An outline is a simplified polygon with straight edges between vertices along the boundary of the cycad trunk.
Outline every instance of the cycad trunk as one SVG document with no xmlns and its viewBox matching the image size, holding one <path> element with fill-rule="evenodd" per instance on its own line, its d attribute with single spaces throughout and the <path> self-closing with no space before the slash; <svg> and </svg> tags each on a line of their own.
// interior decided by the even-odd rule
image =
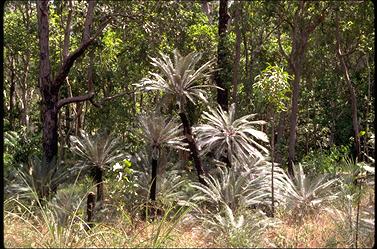
<svg viewBox="0 0 377 249">
<path fill-rule="evenodd" d="M 150 195 L 150 199 L 151 201 L 155 201 L 156 199 L 156 194 L 157 176 L 157 170 L 158 164 L 157 159 L 152 159 L 152 177 L 151 184 Z"/>
<path fill-rule="evenodd" d="M 92 192 L 90 192 L 87 197 L 87 222 L 88 226 L 87 229 L 88 229 L 92 228 L 94 224 L 92 222 L 94 216 L 95 202 L 95 194 Z"/>
<path fill-rule="evenodd" d="M 183 125 L 184 130 L 184 134 L 186 138 L 187 143 L 188 143 L 192 158 L 194 162 L 194 165 L 196 169 L 199 180 L 199 182 L 205 185 L 207 185 L 206 184 L 203 178 L 204 174 L 204 172 L 201 161 L 199 157 L 199 152 L 193 136 L 192 134 L 192 130 L 188 119 L 186 114 L 185 113 L 181 111 L 179 114 L 180 117 Z"/>
<path fill-rule="evenodd" d="M 102 205 L 103 204 L 104 196 L 103 176 L 103 169 L 96 167 L 94 171 L 94 179 L 96 184 L 97 190 L 97 201 L 100 201 Z"/>
</svg>

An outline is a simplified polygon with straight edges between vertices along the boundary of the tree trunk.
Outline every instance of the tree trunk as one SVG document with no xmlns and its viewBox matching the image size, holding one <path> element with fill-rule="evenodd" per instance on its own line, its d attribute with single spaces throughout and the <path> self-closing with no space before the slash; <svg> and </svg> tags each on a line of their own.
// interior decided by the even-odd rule
<svg viewBox="0 0 377 249">
<path fill-rule="evenodd" d="M 183 131 L 186 138 L 187 143 L 188 143 L 192 158 L 194 162 L 194 165 L 196 169 L 198 177 L 200 183 L 206 185 L 206 184 L 203 178 L 204 174 L 204 169 L 203 171 L 202 163 L 199 157 L 199 152 L 193 136 L 190 124 L 186 114 L 184 112 L 180 112 L 179 115 L 181 119 L 183 125 L 184 131 Z"/>
<path fill-rule="evenodd" d="M 58 151 L 58 112 L 61 107 L 67 104 L 88 100 L 94 96 L 94 92 L 90 89 L 92 82 L 88 81 L 89 89 L 89 93 L 85 95 L 72 97 L 59 100 L 59 91 L 75 61 L 84 54 L 86 50 L 100 34 L 110 19 L 106 20 L 100 27 L 94 36 L 90 38 L 90 32 L 92 24 L 95 1 L 89 1 L 85 22 L 83 37 L 81 44 L 79 47 L 65 58 L 57 72 L 56 77 L 52 80 L 51 75 L 51 71 L 49 49 L 49 0 L 39 0 L 37 4 L 38 30 L 40 54 L 39 75 L 40 89 L 42 97 L 42 108 L 41 106 L 43 125 L 43 157 L 45 162 L 49 165 L 55 161 L 56 159 Z"/>
<path fill-rule="evenodd" d="M 290 121 L 290 132 L 288 150 L 288 173 L 292 176 L 294 175 L 293 168 L 293 163 L 295 159 L 295 153 L 296 135 L 297 123 L 298 115 L 298 111 L 299 89 L 299 85 L 301 77 L 301 72 L 296 70 L 295 74 L 294 79 L 292 83 L 293 84 L 292 101 L 291 105 L 292 107 Z M 299 67 L 301 67 L 300 64 Z"/>
<path fill-rule="evenodd" d="M 235 103 L 237 102 L 237 88 L 239 76 L 240 56 L 241 39 L 242 39 L 241 35 L 240 26 L 240 14 L 242 6 L 241 7 L 242 2 L 237 2 L 235 13 L 235 30 L 236 36 L 235 53 L 233 66 L 232 85 L 233 85 L 232 102 Z"/>
<path fill-rule="evenodd" d="M 297 128 L 298 112 L 299 108 L 298 107 L 300 84 L 302 74 L 303 66 L 307 43 L 310 35 L 320 23 L 322 23 L 325 17 L 325 13 L 326 7 L 320 14 L 315 17 L 310 18 L 309 23 L 304 21 L 307 10 L 307 6 L 305 9 L 305 1 L 300 1 L 297 9 L 294 15 L 292 29 L 292 48 L 289 58 L 282 48 L 280 40 L 280 35 L 278 36 L 280 49 L 285 57 L 287 58 L 289 64 L 290 70 L 294 74 L 294 78 L 292 82 L 293 90 L 292 95 L 290 123 L 290 131 L 288 149 L 288 173 L 292 176 L 294 175 L 293 166 L 295 159 L 296 132 Z"/>
<path fill-rule="evenodd" d="M 219 37 L 218 50 L 218 59 L 217 63 L 220 70 L 216 72 L 215 77 L 216 85 L 223 89 L 217 89 L 217 101 L 219 105 L 224 109 L 222 110 L 228 110 L 228 100 L 229 90 L 227 85 L 227 81 L 230 75 L 228 61 L 227 57 L 228 57 L 226 42 L 227 36 L 226 38 L 228 19 L 229 21 L 228 6 L 227 8 L 228 0 L 220 0 L 219 14 L 218 33 Z"/>
<path fill-rule="evenodd" d="M 92 222 L 94 216 L 95 202 L 95 194 L 93 192 L 89 192 L 87 198 L 87 219 L 86 221 L 88 225 L 87 230 L 93 227 L 94 224 Z"/>
<path fill-rule="evenodd" d="M 13 56 L 11 55 L 11 65 L 10 86 L 9 105 L 9 121 L 10 129 L 13 130 L 14 128 L 14 121 L 15 115 L 14 115 L 15 97 L 15 73 L 14 71 L 15 69 Z"/>
<path fill-rule="evenodd" d="M 51 73 L 49 53 L 49 35 L 48 12 L 48 1 L 37 1 L 38 26 L 39 30 L 40 64 L 39 66 L 40 70 L 40 88 L 42 95 L 43 142 L 42 141 L 44 162 L 48 164 L 53 163 L 57 156 L 58 148 L 57 117 L 58 119 L 56 104 L 58 100 L 58 89 L 52 85 L 51 78 Z"/>
<path fill-rule="evenodd" d="M 103 204 L 104 198 L 104 194 L 103 177 L 103 169 L 99 168 L 101 167 L 96 167 L 94 170 L 94 180 L 96 185 L 97 191 L 97 201 L 101 202 L 101 206 Z"/>
<path fill-rule="evenodd" d="M 336 11 L 336 41 L 337 51 L 336 53 L 338 58 L 341 65 L 341 69 L 342 69 L 349 92 L 349 98 L 351 107 L 352 115 L 352 124 L 354 133 L 355 155 L 354 153 L 355 159 L 361 159 L 360 148 L 359 126 L 358 122 L 357 109 L 357 99 L 355 89 L 351 81 L 349 73 L 348 68 L 341 50 L 341 44 L 339 26 L 339 22 L 338 11 Z"/>
<path fill-rule="evenodd" d="M 156 201 L 156 193 L 157 177 L 158 163 L 157 159 L 152 158 L 152 176 L 151 183 L 150 196 L 150 200 L 152 201 Z"/>
<path fill-rule="evenodd" d="M 280 112 L 279 121 L 277 129 L 276 143 L 276 147 L 278 148 L 275 152 L 275 155 L 277 163 L 282 163 L 282 157 L 280 149 L 279 149 L 282 142 L 284 136 L 285 122 L 285 112 Z"/>
</svg>

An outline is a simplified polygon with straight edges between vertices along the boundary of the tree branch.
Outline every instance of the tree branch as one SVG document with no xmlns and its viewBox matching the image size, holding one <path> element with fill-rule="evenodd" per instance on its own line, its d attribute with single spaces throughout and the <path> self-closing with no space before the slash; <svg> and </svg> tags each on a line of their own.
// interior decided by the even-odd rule
<svg viewBox="0 0 377 249">
<path fill-rule="evenodd" d="M 323 10 L 322 10 L 321 14 L 318 15 L 315 19 L 316 20 L 311 21 L 307 28 L 307 33 L 309 34 L 313 32 L 317 26 L 323 22 L 327 14 L 326 8 Z M 313 18 L 314 20 L 314 17 Z"/>
<path fill-rule="evenodd" d="M 74 63 L 86 50 L 102 32 L 106 25 L 111 21 L 111 17 L 108 17 L 100 26 L 96 33 L 89 39 L 81 44 L 81 46 L 74 51 L 63 61 L 63 65 L 60 68 L 54 80 L 54 85 L 59 85 L 63 84 L 65 78 L 67 77 L 70 70 Z"/>
<path fill-rule="evenodd" d="M 77 96 L 65 98 L 58 101 L 57 105 L 57 109 L 59 109 L 65 105 L 72 103 L 82 102 L 83 101 L 89 100 L 94 97 L 94 91 L 90 91 L 88 94 Z"/>
<path fill-rule="evenodd" d="M 93 99 L 95 98 L 91 98 L 90 101 L 94 106 L 98 108 L 102 108 L 104 103 L 104 102 L 113 100 L 114 99 L 131 93 L 127 91 L 124 92 L 122 92 L 118 94 L 116 94 L 112 96 L 105 97 L 99 101 L 97 102 Z"/>
<path fill-rule="evenodd" d="M 289 64 L 290 62 L 290 58 L 285 51 L 282 46 L 281 41 L 281 35 L 279 27 L 277 30 L 278 32 L 278 42 L 279 48 L 282 54 L 286 59 Z"/>
</svg>

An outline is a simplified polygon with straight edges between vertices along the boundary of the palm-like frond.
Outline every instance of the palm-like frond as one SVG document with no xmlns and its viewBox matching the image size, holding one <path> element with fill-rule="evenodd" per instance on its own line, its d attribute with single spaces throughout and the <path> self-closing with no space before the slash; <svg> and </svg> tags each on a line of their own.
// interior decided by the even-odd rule
<svg viewBox="0 0 377 249">
<path fill-rule="evenodd" d="M 293 180 L 284 173 L 282 172 L 274 179 L 276 189 L 277 187 L 276 199 L 287 206 L 291 210 L 300 216 L 305 215 L 306 211 L 310 211 L 325 203 L 325 202 L 332 201 L 338 197 L 339 193 L 333 190 L 334 186 L 338 181 L 338 178 L 329 179 L 327 175 L 321 175 L 313 178 L 311 177 L 307 177 L 304 172 L 301 164 L 299 164 L 294 166 L 295 177 Z"/>
<path fill-rule="evenodd" d="M 192 183 L 192 187 L 199 190 L 201 192 L 193 199 L 197 201 L 203 201 L 208 203 L 212 203 L 213 206 L 218 207 L 223 204 L 227 205 L 233 210 L 245 207 L 249 207 L 253 205 L 262 203 L 269 195 L 268 185 L 265 182 L 265 174 L 261 174 L 258 165 L 264 163 L 260 160 L 246 170 L 240 167 L 233 167 L 229 169 L 226 167 L 219 167 L 216 173 L 212 174 L 204 178 L 208 186 L 198 183 Z"/>
<path fill-rule="evenodd" d="M 110 164 L 123 156 L 123 154 L 117 149 L 118 145 L 118 139 L 114 139 L 107 135 L 98 134 L 92 137 L 84 131 L 81 131 L 81 137 L 70 136 L 71 144 L 71 151 L 78 155 L 81 159 L 78 164 L 81 167 L 96 167 L 104 169 L 110 166 Z"/>
<path fill-rule="evenodd" d="M 203 54 L 194 52 L 182 57 L 177 50 L 174 50 L 174 61 L 172 61 L 170 57 L 161 53 L 161 58 L 151 58 L 152 62 L 152 65 L 160 69 L 161 74 L 149 72 L 150 77 L 143 78 L 139 84 L 134 84 L 144 90 L 156 90 L 164 92 L 166 94 L 176 96 L 182 107 L 186 103 L 186 98 L 195 104 L 195 99 L 200 99 L 207 103 L 204 88 L 209 87 L 214 87 L 216 86 L 200 84 L 201 79 L 207 81 L 213 72 L 212 67 L 215 61 L 213 59 L 203 64 L 197 69 L 195 69 Z"/>
<path fill-rule="evenodd" d="M 169 120 L 155 113 L 149 115 L 145 115 L 140 117 L 140 123 L 143 133 L 142 131 L 143 140 L 144 138 L 153 149 L 160 149 L 163 147 L 168 147 L 177 148 L 185 150 L 186 145 L 183 141 L 182 130 L 177 122 L 173 119 Z"/>
<path fill-rule="evenodd" d="M 251 156 L 261 158 L 263 157 L 260 150 L 268 154 L 268 150 L 257 142 L 257 139 L 268 143 L 268 136 L 263 132 L 255 129 L 254 125 L 259 124 L 265 124 L 265 121 L 250 121 L 249 119 L 255 116 L 255 114 L 247 115 L 235 120 L 235 106 L 233 103 L 228 112 L 222 110 L 220 106 L 215 110 L 210 107 L 209 112 L 203 112 L 202 118 L 208 122 L 195 128 L 195 132 L 197 136 L 199 148 L 205 153 L 210 151 L 214 151 L 217 157 L 224 156 L 228 156 L 229 160 L 235 159 L 239 161 L 245 160 Z"/>
<path fill-rule="evenodd" d="M 8 187 L 11 187 L 7 190 L 14 191 L 24 193 L 26 197 L 30 196 L 30 192 L 33 191 L 41 198 L 48 197 L 56 191 L 58 186 L 63 183 L 67 181 L 72 175 L 73 170 L 70 170 L 58 161 L 51 164 L 48 164 L 43 160 L 36 156 L 29 159 L 28 167 L 21 167 L 19 172 L 21 177 L 24 182 L 21 184 L 15 184 Z"/>
<path fill-rule="evenodd" d="M 177 169 L 178 164 L 167 163 L 169 165 L 159 165 L 159 167 L 169 168 L 163 172 L 165 173 L 159 176 L 159 181 L 157 181 L 157 191 L 159 194 L 157 197 L 157 201 L 163 204 L 164 207 L 170 206 L 176 203 L 180 204 L 184 204 L 190 198 L 185 194 L 184 188 L 187 184 L 189 180 L 187 178 L 183 177 L 184 173 Z M 138 194 L 133 198 L 141 198 L 141 200 L 136 200 L 134 199 L 129 201 L 138 201 L 142 202 L 147 200 L 150 189 L 150 185 L 151 171 L 150 163 L 152 155 L 143 153 L 139 153 L 134 155 L 132 159 L 134 165 L 135 165 L 133 173 L 130 177 L 130 181 L 136 183 L 136 187 L 135 192 Z"/>
</svg>

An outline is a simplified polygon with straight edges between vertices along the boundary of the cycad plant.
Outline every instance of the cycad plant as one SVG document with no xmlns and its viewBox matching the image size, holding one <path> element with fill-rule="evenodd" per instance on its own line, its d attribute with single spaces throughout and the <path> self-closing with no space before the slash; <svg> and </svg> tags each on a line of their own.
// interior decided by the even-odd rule
<svg viewBox="0 0 377 249">
<path fill-rule="evenodd" d="M 226 239 L 231 241 L 246 231 L 249 237 L 252 230 L 254 236 L 262 226 L 260 222 L 270 222 L 263 212 L 252 211 L 260 216 L 245 217 L 249 209 L 257 206 L 262 205 L 269 200 L 270 190 L 265 173 L 269 172 L 267 162 L 263 159 L 259 159 L 249 160 L 249 164 L 240 166 L 237 162 L 232 168 L 225 167 L 224 162 L 210 174 L 204 178 L 207 184 L 193 183 L 190 185 L 199 192 L 193 197 L 193 201 L 200 204 L 195 208 L 197 217 L 205 224 L 209 225 L 210 231 L 223 233 Z"/>
<path fill-rule="evenodd" d="M 300 222 L 305 215 L 310 213 L 320 206 L 327 202 L 332 201 L 338 198 L 340 192 L 336 190 L 336 184 L 340 181 L 336 178 L 331 178 L 327 175 L 321 175 L 314 177 L 305 176 L 302 165 L 300 164 L 294 166 L 294 178 L 293 180 L 283 172 L 280 171 L 278 175 L 280 177 L 275 176 L 276 190 L 276 200 L 285 205 L 298 219 Z"/>
<path fill-rule="evenodd" d="M 118 139 L 112 138 L 111 136 L 104 134 L 98 134 L 94 136 L 90 135 L 84 131 L 80 131 L 80 136 L 70 136 L 71 146 L 71 151 L 78 155 L 81 159 L 77 162 L 77 167 L 91 170 L 93 178 L 97 187 L 97 201 L 103 203 L 104 197 L 103 181 L 103 177 L 104 171 L 110 167 L 112 163 L 121 158 L 124 155 L 118 149 Z"/>
<path fill-rule="evenodd" d="M 197 201 L 203 201 L 209 203 L 216 208 L 220 208 L 225 203 L 230 209 L 234 211 L 240 208 L 247 207 L 261 203 L 268 195 L 268 188 L 265 188 L 264 179 L 265 176 L 261 174 L 256 175 L 254 170 L 245 170 L 237 167 L 230 168 L 219 166 L 216 170 L 216 172 L 205 177 L 206 185 L 196 183 L 192 183 L 192 187 L 199 190 L 199 194 L 194 199 Z"/>
<path fill-rule="evenodd" d="M 188 101 L 190 101 L 195 104 L 198 99 L 207 102 L 204 89 L 208 87 L 215 87 L 215 86 L 203 83 L 208 81 L 213 71 L 212 67 L 215 61 L 211 60 L 205 63 L 196 70 L 196 67 L 201 58 L 202 54 L 193 52 L 185 56 L 181 56 L 177 50 L 174 50 L 173 62 L 170 57 L 164 54 L 161 54 L 161 58 L 151 58 L 153 66 L 157 67 L 161 71 L 161 74 L 149 72 L 150 77 L 142 79 L 140 83 L 135 85 L 140 88 L 147 91 L 154 90 L 163 92 L 166 96 L 173 97 L 177 102 L 179 106 L 179 114 L 183 127 L 183 131 L 190 149 L 200 182 L 204 184 L 203 175 L 204 173 L 197 146 L 194 139 L 189 121 L 186 112 L 186 105 Z"/>
<path fill-rule="evenodd" d="M 38 197 L 40 202 L 47 197 L 52 197 L 56 192 L 59 185 L 67 181 L 70 176 L 72 171 L 68 170 L 63 164 L 61 164 L 58 159 L 54 164 L 51 164 L 48 168 L 45 161 L 34 155 L 29 161 L 27 167 L 22 167 L 19 172 L 26 185 L 26 189 L 22 184 L 20 185 L 16 184 L 9 186 L 9 187 L 18 192 L 23 192 L 25 189 L 27 193 L 31 190 L 35 192 Z"/>
<path fill-rule="evenodd" d="M 181 149 L 185 149 L 185 144 L 182 140 L 182 138 L 180 135 L 182 131 L 179 125 L 172 119 L 168 120 L 156 113 L 153 113 L 149 115 L 141 116 L 140 121 L 141 126 L 142 130 L 142 135 L 144 139 L 148 144 L 151 150 L 152 154 L 151 164 L 152 168 L 152 174 L 150 196 L 151 202 L 156 200 L 157 169 L 158 163 L 161 151 L 164 147 L 172 147 Z"/>
<path fill-rule="evenodd" d="M 195 134 L 197 135 L 198 143 L 198 147 L 205 153 L 210 151 L 214 152 L 217 158 L 223 157 L 227 157 L 228 166 L 231 166 L 234 161 L 235 160 L 239 162 L 248 160 L 249 156 L 254 157 L 263 158 L 261 151 L 268 153 L 267 149 L 256 141 L 259 140 L 268 142 L 268 137 L 264 132 L 256 130 L 254 126 L 258 124 L 265 124 L 265 121 L 250 121 L 256 114 L 247 115 L 240 118 L 236 119 L 235 114 L 235 104 L 233 103 L 228 112 L 223 110 L 220 106 L 215 110 L 209 107 L 209 112 L 203 112 L 202 119 L 208 122 L 195 128 Z"/>
</svg>

